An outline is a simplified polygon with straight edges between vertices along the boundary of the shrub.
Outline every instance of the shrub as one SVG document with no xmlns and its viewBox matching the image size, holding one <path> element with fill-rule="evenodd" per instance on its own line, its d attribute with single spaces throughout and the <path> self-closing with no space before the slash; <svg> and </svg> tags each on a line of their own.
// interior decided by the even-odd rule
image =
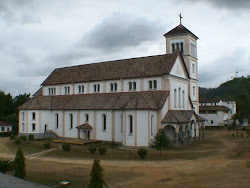
<svg viewBox="0 0 250 188">
<path fill-rule="evenodd" d="M 64 142 L 62 145 L 62 150 L 65 151 L 70 151 L 71 149 L 71 144 L 67 142 Z"/>
<path fill-rule="evenodd" d="M 96 152 L 96 147 L 94 146 L 89 146 L 88 149 L 92 155 L 93 154 Z"/>
<path fill-rule="evenodd" d="M 28 138 L 30 141 L 34 140 L 34 135 L 33 134 L 29 134 Z"/>
<path fill-rule="evenodd" d="M 17 131 L 9 131 L 7 132 L 0 132 L 0 137 L 8 137 L 12 134 L 17 135 Z"/>
<path fill-rule="evenodd" d="M 18 136 L 15 140 L 15 144 L 17 144 L 17 145 L 21 143 L 21 140 Z"/>
<path fill-rule="evenodd" d="M 20 138 L 22 141 L 26 141 L 27 139 L 28 138 L 24 135 L 21 135 Z"/>
<path fill-rule="evenodd" d="M 143 159 L 147 156 L 148 150 L 144 148 L 141 148 L 137 150 L 137 153 L 140 158 Z"/>
<path fill-rule="evenodd" d="M 51 145 L 51 142 L 50 141 L 46 141 L 46 143 L 45 141 L 43 145 L 45 149 L 50 149 Z"/>
<path fill-rule="evenodd" d="M 13 134 L 11 134 L 10 137 L 11 140 L 14 140 L 15 139 L 15 135 Z"/>
<path fill-rule="evenodd" d="M 99 153 L 102 155 L 104 155 L 106 153 L 107 149 L 106 147 L 102 146 L 98 148 Z"/>
</svg>

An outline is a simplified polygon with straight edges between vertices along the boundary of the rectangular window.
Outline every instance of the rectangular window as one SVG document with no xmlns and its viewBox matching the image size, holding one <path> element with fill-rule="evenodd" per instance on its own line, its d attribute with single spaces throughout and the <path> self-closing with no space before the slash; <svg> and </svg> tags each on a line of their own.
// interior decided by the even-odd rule
<svg viewBox="0 0 250 188">
<path fill-rule="evenodd" d="M 191 56 L 192 56 L 196 58 L 196 48 L 195 44 L 191 43 L 190 42 L 191 52 Z"/>
<path fill-rule="evenodd" d="M 5 127 L 1 127 L 1 131 L 4 132 L 5 131 Z"/>
<path fill-rule="evenodd" d="M 196 65 L 192 64 L 192 73 L 195 73 L 195 66 Z"/>
</svg>

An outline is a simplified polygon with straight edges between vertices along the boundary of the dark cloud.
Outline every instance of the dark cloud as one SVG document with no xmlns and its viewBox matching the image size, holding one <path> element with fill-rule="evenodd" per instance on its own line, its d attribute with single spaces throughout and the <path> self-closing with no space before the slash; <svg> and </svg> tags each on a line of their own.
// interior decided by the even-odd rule
<svg viewBox="0 0 250 188">
<path fill-rule="evenodd" d="M 218 8 L 236 9 L 249 9 L 250 7 L 250 1 L 248 0 L 192 0 L 186 1 L 188 0 L 183 0 L 183 2 L 191 2 L 189 1 L 196 2 L 200 2 L 205 3 L 203 2 L 210 4 L 215 7 Z"/>
<path fill-rule="evenodd" d="M 79 46 L 88 47 L 96 49 L 99 49 L 103 51 L 117 51 L 129 47 L 135 47 L 146 41 L 153 41 L 160 38 L 164 32 L 164 28 L 159 20 L 151 20 L 145 17 L 137 17 L 139 16 L 123 13 L 114 13 L 108 17 L 103 19 L 102 22 L 97 25 L 91 30 L 83 36 L 82 40 L 79 42 Z"/>
</svg>

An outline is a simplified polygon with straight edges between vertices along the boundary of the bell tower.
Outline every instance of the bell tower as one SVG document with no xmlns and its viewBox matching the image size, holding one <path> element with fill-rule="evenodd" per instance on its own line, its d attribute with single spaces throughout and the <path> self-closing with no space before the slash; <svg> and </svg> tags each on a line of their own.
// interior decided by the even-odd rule
<svg viewBox="0 0 250 188">
<path fill-rule="evenodd" d="M 173 53 L 176 50 L 180 50 L 184 59 L 189 75 L 190 79 L 189 86 L 189 96 L 193 104 L 195 112 L 199 115 L 199 102 L 198 81 L 198 69 L 197 48 L 197 43 L 198 37 L 190 31 L 184 26 L 182 24 L 182 18 L 181 14 L 179 15 L 180 19 L 180 24 L 165 34 L 163 35 L 166 39 L 166 53 L 169 54 Z"/>
</svg>

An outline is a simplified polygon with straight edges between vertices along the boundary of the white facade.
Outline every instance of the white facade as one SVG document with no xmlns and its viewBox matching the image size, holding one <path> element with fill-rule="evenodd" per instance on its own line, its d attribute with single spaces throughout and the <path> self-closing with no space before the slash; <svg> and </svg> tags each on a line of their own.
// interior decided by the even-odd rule
<svg viewBox="0 0 250 188">
<path fill-rule="evenodd" d="M 178 37 L 173 36 L 167 37 L 167 54 L 173 53 L 175 48 L 181 49 L 183 53 L 178 53 L 170 71 L 164 75 L 146 76 L 115 79 L 96 81 L 74 81 L 74 83 L 47 85 L 42 87 L 42 95 L 45 96 L 78 96 L 117 93 L 129 93 L 155 91 L 159 91 L 170 92 L 161 108 L 151 108 L 149 104 L 147 108 L 140 108 L 133 104 L 135 109 L 122 109 L 117 110 L 109 109 L 92 109 L 84 110 L 80 109 L 52 110 L 25 110 L 21 109 L 19 112 L 19 134 L 41 134 L 49 130 L 51 130 L 60 137 L 77 138 L 87 139 L 86 132 L 79 131 L 77 127 L 86 123 L 91 127 L 88 138 L 98 140 L 119 142 L 126 146 L 149 146 L 152 140 L 160 128 L 165 128 L 171 126 L 168 133 L 173 138 L 175 133 L 185 135 L 188 131 L 193 138 L 199 135 L 200 124 L 196 122 L 198 117 L 194 116 L 190 117 L 190 123 L 162 123 L 162 120 L 169 111 L 189 111 L 194 109 L 198 112 L 198 87 L 197 48 L 196 39 L 190 35 L 185 34 L 182 36 L 178 35 Z M 151 104 L 157 106 L 156 102 L 152 100 Z M 141 100 L 147 101 L 148 99 L 141 97 Z M 158 67 L 152 67 L 152 69 L 158 69 Z"/>
</svg>

